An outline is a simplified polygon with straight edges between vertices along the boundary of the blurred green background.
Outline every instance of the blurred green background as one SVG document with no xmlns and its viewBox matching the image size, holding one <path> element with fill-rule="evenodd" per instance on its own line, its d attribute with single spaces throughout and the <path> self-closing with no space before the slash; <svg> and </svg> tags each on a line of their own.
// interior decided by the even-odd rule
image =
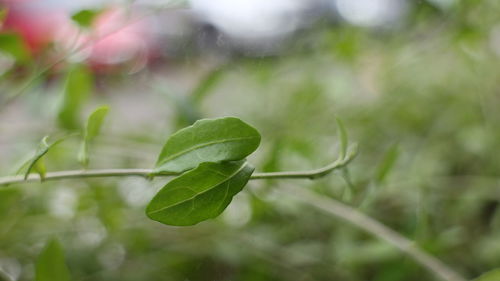
<svg viewBox="0 0 500 281">
<path fill-rule="evenodd" d="M 454 1 L 360 1 L 360 6 L 399 7 L 368 22 L 370 15 L 339 1 L 325 13 L 322 7 L 305 11 L 304 21 L 290 33 L 271 33 L 276 42 L 263 35 L 237 37 L 215 21 L 190 20 L 188 25 L 179 25 L 195 3 L 143 8 L 161 19 L 182 19 L 167 26 L 182 35 L 157 38 L 156 54 L 138 62 L 134 59 L 104 68 L 100 62 L 74 59 L 54 44 L 46 44 L 41 51 L 25 43 L 17 31 L 8 30 L 8 13 L 17 10 L 15 1 L 4 1 L 7 20 L 0 37 L 2 76 L 0 82 L 0 175 L 10 175 L 32 154 L 43 135 L 80 130 L 85 118 L 97 105 L 108 104 L 111 108 L 103 131 L 91 149 L 91 168 L 151 168 L 167 136 L 200 118 L 234 115 L 256 127 L 262 133 L 262 145 L 251 159 L 258 171 L 306 170 L 320 167 L 334 160 L 339 152 L 335 116 L 343 120 L 351 140 L 359 143 L 359 155 L 346 170 L 315 181 L 304 180 L 252 181 L 234 200 L 221 217 L 190 227 L 169 227 L 147 219 L 142 209 L 166 179 L 118 178 L 58 181 L 0 187 L 0 268 L 14 280 L 33 280 L 35 261 L 46 240 L 57 236 L 64 248 L 73 280 L 274 280 L 409 281 L 436 280 L 433 275 L 389 244 L 315 208 L 315 203 L 293 195 L 293 187 L 308 189 L 352 206 L 402 234 L 467 278 L 473 278 L 500 265 L 500 127 L 500 1 Z M 48 171 L 80 169 L 76 157 L 79 141 L 72 138 L 52 149 L 46 157 Z M 68 73 L 77 74 L 76 90 L 68 90 Z M 119 6 L 134 11 L 130 1 Z M 105 7 L 97 7 L 88 14 L 98 14 Z M 68 102 L 68 93 L 79 96 Z"/>
</svg>

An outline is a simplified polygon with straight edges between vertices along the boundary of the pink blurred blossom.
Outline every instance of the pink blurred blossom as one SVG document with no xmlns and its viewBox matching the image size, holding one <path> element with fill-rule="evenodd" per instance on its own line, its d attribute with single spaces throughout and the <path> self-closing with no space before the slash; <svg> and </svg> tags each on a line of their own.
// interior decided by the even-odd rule
<svg viewBox="0 0 500 281">
<path fill-rule="evenodd" d="M 65 54 L 69 52 L 77 55 L 70 57 L 86 61 L 94 70 L 99 71 L 115 70 L 126 65 L 129 71 L 136 71 L 141 69 L 153 58 L 157 55 L 158 49 L 154 35 L 153 37 L 151 19 L 125 10 L 119 7 L 112 7 L 105 10 L 97 16 L 89 29 L 81 29 L 71 20 L 70 15 L 67 11 L 53 7 L 44 7 L 40 1 L 34 0 L 0 0 L 0 3 L 9 9 L 5 21 L 1 27 L 1 31 L 15 32 L 20 35 L 28 49 L 35 57 L 50 46 L 52 53 Z"/>
<path fill-rule="evenodd" d="M 149 60 L 155 56 L 157 48 L 153 34 L 149 31 L 151 27 L 148 24 L 148 19 L 137 15 L 127 13 L 124 9 L 116 8 L 111 8 L 98 15 L 92 26 L 91 34 L 89 36 L 90 43 L 88 48 L 90 53 L 88 60 L 91 65 L 98 69 L 105 69 L 117 65 L 121 65 L 127 63 L 133 64 L 135 69 L 144 67 Z"/>
<path fill-rule="evenodd" d="M 71 21 L 64 11 L 55 9 L 39 10 L 29 5 L 32 1 L 27 0 L 17 1 L 10 0 L 1 2 L 8 8 L 7 16 L 2 26 L 3 31 L 15 32 L 19 34 L 30 51 L 34 54 L 36 54 L 45 48 L 51 43 L 53 43 L 55 36 L 63 32 L 67 32 L 68 28 L 71 28 Z"/>
</svg>

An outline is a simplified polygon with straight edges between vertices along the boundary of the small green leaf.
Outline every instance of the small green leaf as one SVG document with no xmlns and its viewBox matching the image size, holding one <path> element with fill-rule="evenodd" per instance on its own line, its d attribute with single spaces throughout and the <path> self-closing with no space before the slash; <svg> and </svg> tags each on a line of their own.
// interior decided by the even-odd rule
<svg viewBox="0 0 500 281">
<path fill-rule="evenodd" d="M 87 167 L 89 162 L 89 157 L 88 153 L 89 147 L 90 142 L 98 135 L 101 129 L 103 121 L 107 114 L 109 110 L 109 106 L 101 106 L 91 113 L 88 119 L 85 127 L 83 140 L 79 154 L 78 158 L 80 162 L 85 167 Z"/>
<path fill-rule="evenodd" d="M 102 106 L 93 111 L 87 120 L 87 124 L 85 132 L 85 136 L 89 141 L 96 137 L 100 132 L 104 119 L 109 111 L 109 107 L 107 106 Z"/>
<path fill-rule="evenodd" d="M 67 281 L 71 280 L 70 273 L 65 263 L 63 250 L 61 246 L 58 241 L 54 239 L 49 241 L 41 253 L 37 260 L 35 269 L 36 271 L 36 281 Z"/>
<path fill-rule="evenodd" d="M 41 158 L 37 161 L 36 161 L 33 167 L 34 170 L 39 174 L 41 181 L 43 181 L 45 180 L 46 172 L 46 168 L 44 158 Z M 25 178 L 26 180 L 26 176 L 25 174 Z"/>
<path fill-rule="evenodd" d="M 215 119 L 206 119 L 197 121 L 193 125 L 180 130 L 172 135 L 167 141 L 163 148 L 156 164 L 155 173 L 168 172 L 182 172 L 193 168 L 204 162 L 214 162 L 239 160 L 243 159 L 257 149 L 260 143 L 260 135 L 257 130 L 239 119 L 234 117 L 226 117 Z"/>
<path fill-rule="evenodd" d="M 500 279 L 500 269 L 496 269 L 485 273 L 476 279 L 472 280 L 475 281 L 499 281 Z"/>
<path fill-rule="evenodd" d="M 336 118 L 337 127 L 340 140 L 340 158 L 343 159 L 345 158 L 347 152 L 348 144 L 348 135 L 342 120 L 338 118 Z"/>
<path fill-rule="evenodd" d="M 28 161 L 27 163 L 29 163 L 26 171 L 24 175 L 24 177 L 25 181 L 28 177 L 32 169 L 36 168 L 36 170 L 40 170 L 40 167 L 44 167 L 45 166 L 42 161 L 42 157 L 49 151 L 50 147 L 50 146 L 47 142 L 49 136 L 46 136 L 42 138 L 33 158 Z M 42 173 L 39 173 L 41 179 L 43 180 L 45 176 L 44 172 L 45 168 L 41 168 Z M 42 163 L 40 164 L 36 165 L 38 164 L 36 163 Z"/>
<path fill-rule="evenodd" d="M 36 151 L 33 157 L 32 157 L 21 166 L 16 174 L 22 173 L 21 172 L 26 169 L 24 173 L 24 179 L 26 180 L 33 169 L 39 173 L 41 180 L 44 180 L 46 171 L 45 165 L 42 157 L 53 147 L 68 138 L 75 135 L 71 134 L 62 137 L 50 144 L 48 143 L 49 135 L 42 138 Z"/>
<path fill-rule="evenodd" d="M 392 169 L 399 155 L 399 150 L 397 145 L 394 145 L 385 153 L 384 157 L 379 166 L 376 173 L 375 180 L 378 184 L 379 183 L 383 182 Z"/>
<path fill-rule="evenodd" d="M 205 220 L 216 217 L 221 214 L 231 201 L 233 196 L 243 189 L 255 169 L 245 161 L 243 160 L 236 162 L 210 163 L 202 163 L 196 168 L 183 174 L 171 181 L 160 190 L 151 201 L 147 207 L 146 212 L 147 216 L 153 220 L 169 225 L 184 226 L 193 225 Z"/>
<path fill-rule="evenodd" d="M 70 70 L 66 79 L 66 83 L 62 103 L 59 109 L 58 118 L 59 125 L 64 128 L 70 130 L 78 128 L 80 111 L 84 102 L 93 89 L 93 81 L 92 76 L 88 69 L 85 66 L 79 65 Z"/>
<path fill-rule="evenodd" d="M 87 10 L 82 10 L 72 15 L 71 19 L 75 22 L 80 26 L 85 28 L 90 27 L 93 21 L 98 14 L 100 12 L 96 10 L 91 10 L 85 9 Z"/>
</svg>

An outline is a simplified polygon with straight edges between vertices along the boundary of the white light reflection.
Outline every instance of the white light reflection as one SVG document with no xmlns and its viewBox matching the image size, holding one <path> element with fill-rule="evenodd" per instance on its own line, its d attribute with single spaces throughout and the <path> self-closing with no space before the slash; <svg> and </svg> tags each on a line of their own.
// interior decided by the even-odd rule
<svg viewBox="0 0 500 281">
<path fill-rule="evenodd" d="M 491 50 L 499 57 L 500 57 L 500 24 L 491 29 L 490 35 L 490 39 L 489 41 Z"/>
<path fill-rule="evenodd" d="M 301 23 L 300 16 L 301 11 L 307 7 L 308 1 L 272 0 L 274 1 L 260 0 L 189 0 L 190 4 L 193 10 L 206 20 L 207 22 L 212 24 L 220 30 L 229 35 L 239 38 L 257 38 L 282 36 L 296 30 Z"/>
<path fill-rule="evenodd" d="M 110 270 L 118 268 L 123 262 L 125 258 L 126 252 L 125 248 L 120 244 L 116 243 L 108 245 L 98 254 L 98 259 L 100 263 L 106 270 Z"/>
<path fill-rule="evenodd" d="M 67 188 L 63 187 L 53 191 L 49 203 L 49 210 L 52 215 L 64 219 L 70 219 L 74 217 L 77 200 L 77 195 L 74 190 Z"/>
<path fill-rule="evenodd" d="M 18 280 L 21 274 L 22 270 L 21 264 L 15 259 L 11 258 L 1 258 L 0 261 L 0 277 L 9 278 L 12 280 Z"/>
<path fill-rule="evenodd" d="M 77 244 L 82 247 L 87 248 L 87 247 L 92 248 L 97 246 L 107 237 L 107 233 L 106 229 L 99 219 L 92 217 L 81 218 L 77 223 L 77 226 L 76 230 L 78 234 L 76 235 Z"/>
<path fill-rule="evenodd" d="M 118 191 L 123 200 L 131 207 L 144 207 L 151 199 L 157 191 L 156 189 L 151 187 L 149 182 L 147 180 L 140 178 L 128 178 L 122 180 L 119 182 Z"/>
<path fill-rule="evenodd" d="M 387 25 L 398 21 L 407 9 L 407 5 L 405 0 L 335 0 L 336 7 L 341 17 L 355 25 L 370 27 L 375 27 Z"/>
</svg>

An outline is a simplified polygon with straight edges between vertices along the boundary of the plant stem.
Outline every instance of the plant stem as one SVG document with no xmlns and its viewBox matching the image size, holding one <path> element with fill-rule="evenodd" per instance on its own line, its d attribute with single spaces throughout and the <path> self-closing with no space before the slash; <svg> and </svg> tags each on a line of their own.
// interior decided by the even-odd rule
<svg viewBox="0 0 500 281">
<path fill-rule="evenodd" d="M 147 178 L 156 177 L 169 177 L 178 175 L 180 173 L 169 173 L 153 174 L 153 169 L 100 169 L 98 170 L 74 170 L 51 172 L 47 173 L 44 180 L 55 180 L 70 179 L 91 178 L 114 177 L 121 177 L 134 176 Z M 335 170 L 345 166 L 357 155 L 357 150 L 355 146 L 350 151 L 350 153 L 343 159 L 339 159 L 328 165 L 318 169 L 307 171 L 269 172 L 271 173 L 254 173 L 251 177 L 252 180 L 259 179 L 298 179 L 303 178 L 310 179 L 314 179 L 325 176 Z M 25 179 L 23 175 L 15 176 L 0 177 L 0 186 L 18 183 L 33 182 L 41 181 L 39 174 L 31 174 Z"/>
<path fill-rule="evenodd" d="M 328 165 L 318 169 L 307 171 L 292 171 L 280 172 L 258 173 L 254 173 L 250 179 L 286 179 L 301 178 L 316 179 L 327 175 L 333 171 L 344 167 L 351 161 L 354 159 L 357 154 L 357 146 L 353 145 L 346 156 L 342 159 L 337 160 Z"/>
<path fill-rule="evenodd" d="M 325 212 L 335 216 L 350 223 L 355 226 L 383 240 L 397 248 L 418 263 L 434 274 L 435 276 L 444 281 L 466 281 L 465 278 L 438 259 L 418 247 L 415 243 L 376 220 L 364 214 L 358 210 L 347 205 L 337 200 L 317 194 L 307 189 L 290 186 L 277 189 L 285 196 L 293 196 L 294 198 Z"/>
</svg>

